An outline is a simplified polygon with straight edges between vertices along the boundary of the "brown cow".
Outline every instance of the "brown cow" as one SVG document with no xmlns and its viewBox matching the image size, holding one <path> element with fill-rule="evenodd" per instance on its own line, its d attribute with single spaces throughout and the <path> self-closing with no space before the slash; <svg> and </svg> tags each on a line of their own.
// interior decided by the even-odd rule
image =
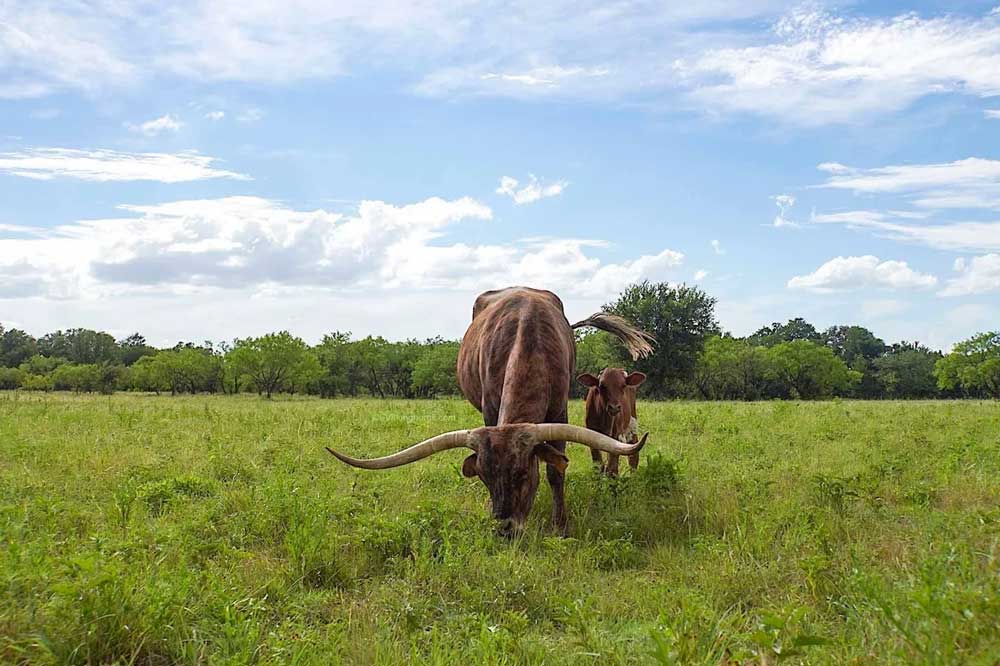
<svg viewBox="0 0 1000 666">
<path fill-rule="evenodd" d="M 462 473 L 468 477 L 479 477 L 490 493 L 493 517 L 500 522 L 500 532 L 510 537 L 523 531 L 539 485 L 538 461 L 544 462 L 553 497 L 552 523 L 563 534 L 568 524 L 564 496 L 564 474 L 569 461 L 564 452 L 566 440 L 581 443 L 598 450 L 620 455 L 634 455 L 644 446 L 645 438 L 631 446 L 593 431 L 566 423 L 571 373 L 576 361 L 573 329 L 588 325 L 617 335 L 635 357 L 650 353 L 649 336 L 633 328 L 620 318 L 600 313 L 571 326 L 565 317 L 562 302 L 553 292 L 519 287 L 481 293 L 474 305 L 473 318 L 460 347 L 457 367 L 459 384 L 466 398 L 483 414 L 485 427 L 442 434 L 392 455 L 374 460 L 360 460 L 329 451 L 347 464 L 368 469 L 380 469 L 407 464 L 449 448 L 466 447 L 474 452 L 463 462 Z"/>
<path fill-rule="evenodd" d="M 588 428 L 620 441 L 631 443 L 637 440 L 637 426 L 636 397 L 637 387 L 646 380 L 646 375 L 640 372 L 633 372 L 627 375 L 622 368 L 606 368 L 596 377 L 588 372 L 578 376 L 578 381 L 589 388 L 585 401 L 585 421 Z M 602 453 L 592 449 L 592 458 L 609 476 L 617 476 L 619 469 L 619 456 L 609 452 L 607 468 L 603 466 Z M 634 471 L 638 465 L 638 452 L 629 455 L 630 468 Z"/>
</svg>

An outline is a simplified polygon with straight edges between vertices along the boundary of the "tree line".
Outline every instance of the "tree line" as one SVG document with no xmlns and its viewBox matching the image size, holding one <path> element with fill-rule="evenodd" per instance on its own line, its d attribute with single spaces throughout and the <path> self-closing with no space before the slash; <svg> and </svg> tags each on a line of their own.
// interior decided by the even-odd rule
<svg viewBox="0 0 1000 666">
<path fill-rule="evenodd" d="M 602 332 L 577 332 L 577 372 L 598 372 L 604 367 L 619 366 L 644 372 L 648 379 L 640 389 L 647 398 L 691 398 L 711 400 L 819 399 L 837 396 L 868 399 L 987 397 L 1000 399 L 1000 332 L 982 332 L 958 344 L 946 355 L 915 342 L 887 343 L 862 326 L 838 325 L 820 331 L 801 317 L 763 327 L 747 337 L 736 337 L 722 331 L 715 316 L 716 300 L 697 287 L 645 282 L 629 287 L 603 309 L 626 318 L 653 335 L 657 342 L 653 355 L 633 362 L 614 338 Z M 256 393 L 269 397 L 277 393 L 310 394 L 324 397 L 351 396 L 425 398 L 459 393 L 454 370 L 460 342 L 439 338 L 394 342 L 372 336 L 354 340 L 348 332 L 332 332 L 313 347 L 287 331 L 223 342 L 181 343 L 166 349 L 154 348 L 138 332 L 119 341 L 108 333 L 81 328 L 53 332 L 38 338 L 0 323 L 0 388 L 34 391 L 62 390 L 109 393 L 118 390 L 164 393 Z M 573 385 L 574 396 L 583 396 L 583 387 Z"/>
</svg>

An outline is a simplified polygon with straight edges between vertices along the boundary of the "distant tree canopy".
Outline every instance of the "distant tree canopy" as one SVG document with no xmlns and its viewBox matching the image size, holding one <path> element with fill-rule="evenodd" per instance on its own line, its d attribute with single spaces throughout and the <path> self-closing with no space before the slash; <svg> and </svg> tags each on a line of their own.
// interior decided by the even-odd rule
<svg viewBox="0 0 1000 666">
<path fill-rule="evenodd" d="M 976 335 L 955 345 L 953 351 L 936 362 L 934 371 L 939 388 L 946 390 L 959 390 L 965 395 L 1000 398 L 1000 330 Z"/>
<path fill-rule="evenodd" d="M 644 282 L 629 287 L 602 309 L 624 317 L 656 337 L 653 355 L 633 362 L 616 339 L 601 331 L 577 330 L 577 374 L 618 366 L 647 373 L 641 392 L 648 397 L 741 400 L 776 399 L 819 399 L 835 396 L 872 399 L 957 397 L 1000 398 L 1000 332 L 980 333 L 960 343 L 947 356 L 911 341 L 888 344 L 861 325 L 838 325 L 820 331 L 801 317 L 770 324 L 741 339 L 721 332 L 715 316 L 715 300 L 697 287 Z M 349 332 L 331 331 L 315 347 L 285 331 L 220 343 L 181 342 L 168 349 L 156 349 L 138 332 L 116 341 L 109 333 L 80 328 L 56 331 L 37 339 L 20 329 L 0 326 L 0 390 L 103 392 L 126 390 L 162 393 L 255 392 L 269 397 L 277 393 L 307 393 L 321 396 L 430 397 L 458 394 L 455 366 L 460 342 L 438 338 L 393 342 L 377 335 L 354 340 Z M 572 395 L 579 397 L 586 392 L 573 378 Z"/>
</svg>

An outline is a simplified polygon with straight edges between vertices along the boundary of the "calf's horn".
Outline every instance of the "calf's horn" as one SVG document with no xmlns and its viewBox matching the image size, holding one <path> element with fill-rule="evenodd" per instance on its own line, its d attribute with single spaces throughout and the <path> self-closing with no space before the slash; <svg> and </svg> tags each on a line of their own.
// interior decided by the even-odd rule
<svg viewBox="0 0 1000 666">
<path fill-rule="evenodd" d="M 535 431 L 539 440 L 562 440 L 580 443 L 594 449 L 617 455 L 626 456 L 638 453 L 645 444 L 648 433 L 644 435 L 640 441 L 634 444 L 626 444 L 593 430 L 570 424 L 558 424 L 547 423 L 535 425 Z"/>
<path fill-rule="evenodd" d="M 468 440 L 469 430 L 459 430 L 441 434 L 423 441 L 410 447 L 391 455 L 373 459 L 358 459 L 340 453 L 326 446 L 327 451 L 343 462 L 354 467 L 366 469 L 385 469 L 405 465 L 423 459 L 441 451 L 456 448 L 467 447 L 471 448 Z"/>
</svg>

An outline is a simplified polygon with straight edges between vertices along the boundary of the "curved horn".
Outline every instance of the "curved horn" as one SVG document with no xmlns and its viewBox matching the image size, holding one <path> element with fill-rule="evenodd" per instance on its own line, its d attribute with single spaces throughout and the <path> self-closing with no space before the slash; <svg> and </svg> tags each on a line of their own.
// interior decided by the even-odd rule
<svg viewBox="0 0 1000 666">
<path fill-rule="evenodd" d="M 535 425 L 535 431 L 538 439 L 547 441 L 558 440 L 572 441 L 586 445 L 591 448 L 613 454 L 625 456 L 636 454 L 642 449 L 645 444 L 648 433 L 638 442 L 634 444 L 626 444 L 593 430 L 570 424 L 562 424 L 547 423 Z"/>
<path fill-rule="evenodd" d="M 441 434 L 423 441 L 399 452 L 384 457 L 372 459 L 360 459 L 347 456 L 327 447 L 327 451 L 343 462 L 354 467 L 366 469 L 384 469 L 396 467 L 411 463 L 448 449 L 466 447 L 472 448 L 468 440 L 469 430 L 459 430 Z"/>
</svg>

